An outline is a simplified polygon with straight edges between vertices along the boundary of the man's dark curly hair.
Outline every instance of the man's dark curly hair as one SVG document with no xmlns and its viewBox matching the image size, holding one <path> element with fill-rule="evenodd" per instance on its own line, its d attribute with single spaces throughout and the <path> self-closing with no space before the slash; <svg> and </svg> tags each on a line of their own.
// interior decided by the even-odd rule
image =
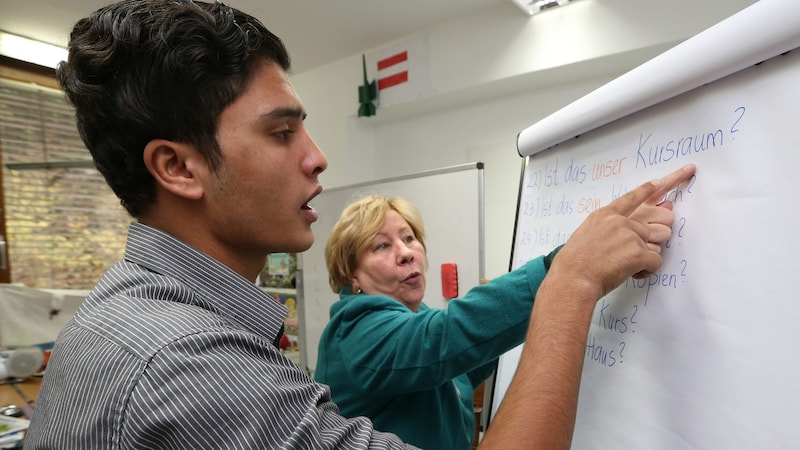
<svg viewBox="0 0 800 450">
<path fill-rule="evenodd" d="M 214 171 L 222 159 L 216 136 L 216 127 L 221 112 L 245 90 L 256 67 L 264 61 L 274 62 L 288 72 L 290 60 L 283 42 L 255 18 L 219 2 L 211 3 L 187 0 L 123 0 L 100 9 L 76 23 L 70 35 L 68 61 L 60 63 L 57 71 L 58 79 L 70 102 L 75 106 L 78 129 L 98 168 L 127 211 L 135 218 L 143 213 L 155 198 L 155 181 L 144 165 L 143 150 L 149 141 L 158 138 L 193 144 L 201 153 Z"/>
</svg>

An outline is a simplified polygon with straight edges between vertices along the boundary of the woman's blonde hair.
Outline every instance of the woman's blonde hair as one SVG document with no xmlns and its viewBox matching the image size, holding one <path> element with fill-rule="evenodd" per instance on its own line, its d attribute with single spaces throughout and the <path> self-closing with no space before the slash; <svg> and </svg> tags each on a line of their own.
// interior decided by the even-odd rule
<svg viewBox="0 0 800 450">
<path fill-rule="evenodd" d="M 400 197 L 388 197 L 377 195 L 370 195 L 352 203 L 346 207 L 330 234 L 325 247 L 325 257 L 329 278 L 329 284 L 334 293 L 339 293 L 344 287 L 351 287 L 351 277 L 355 272 L 359 258 L 368 248 L 371 241 L 379 232 L 384 223 L 388 211 L 394 210 L 408 223 L 417 240 L 425 247 L 425 233 L 423 220 L 419 211 L 411 202 Z"/>
</svg>

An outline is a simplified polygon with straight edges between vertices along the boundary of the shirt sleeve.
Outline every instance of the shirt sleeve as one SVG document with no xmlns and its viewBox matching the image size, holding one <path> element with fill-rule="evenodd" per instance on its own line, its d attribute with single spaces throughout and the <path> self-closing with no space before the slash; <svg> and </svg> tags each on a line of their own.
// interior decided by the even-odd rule
<svg viewBox="0 0 800 450">
<path fill-rule="evenodd" d="M 522 342 L 526 333 L 535 294 L 546 273 L 542 257 L 530 261 L 523 266 L 482 285 L 474 287 L 463 298 L 451 300 L 445 309 L 433 309 L 422 306 L 418 312 L 414 313 L 398 302 L 388 297 L 362 295 L 352 296 L 341 316 L 336 336 L 344 350 L 337 358 L 343 358 L 354 382 L 366 389 L 384 389 L 396 392 L 412 392 L 435 387 L 454 377 L 491 364 L 499 356 Z"/>
<path fill-rule="evenodd" d="M 490 362 L 479 367 L 467 373 L 468 378 L 469 378 L 472 385 L 473 390 L 475 389 L 483 382 L 496 370 L 497 364 L 497 357 Z"/>
<path fill-rule="evenodd" d="M 184 449 L 208 448 L 391 449 L 413 448 L 402 443 L 395 435 L 376 431 L 368 418 L 346 419 L 340 415 L 337 406 L 330 401 L 330 393 L 327 386 L 316 383 L 264 339 L 238 331 L 222 330 L 193 334 L 171 343 L 153 358 L 137 383 L 131 387 L 131 399 L 122 415 L 122 442 L 140 442 L 139 448 Z"/>
</svg>

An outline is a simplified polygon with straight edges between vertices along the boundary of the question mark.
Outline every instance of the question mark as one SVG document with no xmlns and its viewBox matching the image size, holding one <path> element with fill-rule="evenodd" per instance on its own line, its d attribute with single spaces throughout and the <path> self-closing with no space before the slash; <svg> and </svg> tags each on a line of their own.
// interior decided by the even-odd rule
<svg viewBox="0 0 800 450">
<path fill-rule="evenodd" d="M 697 177 L 694 174 L 690 177 L 689 182 L 686 191 L 691 194 L 692 192 L 693 194 L 692 189 L 693 187 Z"/>
<path fill-rule="evenodd" d="M 620 359 L 620 363 L 624 362 L 623 361 L 623 352 L 625 348 L 625 342 L 623 341 L 621 342 L 620 343 L 620 353 L 619 351 Z"/>
</svg>

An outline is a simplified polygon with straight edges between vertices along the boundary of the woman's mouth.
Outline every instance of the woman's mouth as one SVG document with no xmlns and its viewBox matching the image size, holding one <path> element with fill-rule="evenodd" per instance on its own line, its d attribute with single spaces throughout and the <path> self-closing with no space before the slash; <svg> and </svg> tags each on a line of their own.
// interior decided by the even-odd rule
<svg viewBox="0 0 800 450">
<path fill-rule="evenodd" d="M 421 277 L 421 273 L 419 272 L 413 272 L 404 279 L 403 278 L 403 282 L 410 283 L 415 283 L 419 281 Z"/>
</svg>

